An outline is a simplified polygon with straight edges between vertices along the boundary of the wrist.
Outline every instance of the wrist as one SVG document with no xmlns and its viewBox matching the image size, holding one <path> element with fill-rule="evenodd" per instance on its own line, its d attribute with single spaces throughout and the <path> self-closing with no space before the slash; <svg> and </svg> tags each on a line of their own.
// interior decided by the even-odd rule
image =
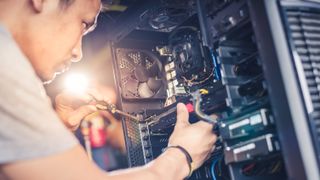
<svg viewBox="0 0 320 180">
<path fill-rule="evenodd" d="M 180 149 L 176 148 L 167 148 L 161 155 L 148 165 L 149 172 L 150 172 L 154 175 L 155 179 L 159 179 L 160 176 L 163 179 L 173 180 L 178 179 L 183 179 L 187 177 L 189 175 L 190 171 L 190 167 L 189 167 L 187 159 L 185 155 Z"/>
<path fill-rule="evenodd" d="M 183 179 L 188 176 L 190 172 L 190 168 L 186 157 L 184 153 L 179 149 L 177 148 L 167 148 L 164 153 L 166 156 L 167 154 L 169 161 L 170 159 L 170 164 L 176 164 L 177 168 L 177 169 L 175 173 L 179 176 L 179 179 Z"/>
</svg>

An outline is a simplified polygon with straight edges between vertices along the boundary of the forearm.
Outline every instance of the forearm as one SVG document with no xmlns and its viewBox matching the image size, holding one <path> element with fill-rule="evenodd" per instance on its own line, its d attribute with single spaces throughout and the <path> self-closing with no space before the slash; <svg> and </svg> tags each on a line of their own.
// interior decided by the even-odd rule
<svg viewBox="0 0 320 180">
<path fill-rule="evenodd" d="M 142 179 L 155 180 L 163 179 L 168 180 L 173 180 L 182 179 L 187 176 L 189 171 L 186 159 L 183 153 L 176 149 L 169 149 L 156 159 L 147 165 L 127 170 L 123 170 L 107 173 L 95 166 L 86 156 L 85 151 L 79 146 L 76 147 L 61 153 L 46 157 L 7 164 L 0 166 L 0 176 L 2 172 L 9 179 L 15 180 L 22 179 L 46 179 L 50 180 L 61 179 L 70 179 L 85 180 L 89 179 L 100 180 L 120 180 L 127 179 L 138 180 Z"/>
<path fill-rule="evenodd" d="M 181 150 L 175 149 L 169 149 L 160 156 L 153 161 L 148 164 L 144 166 L 125 170 L 116 171 L 108 174 L 113 179 L 140 179 L 157 180 L 161 179 L 172 180 L 182 179 L 187 176 L 189 171 L 186 158 L 184 154 L 179 151 Z"/>
</svg>

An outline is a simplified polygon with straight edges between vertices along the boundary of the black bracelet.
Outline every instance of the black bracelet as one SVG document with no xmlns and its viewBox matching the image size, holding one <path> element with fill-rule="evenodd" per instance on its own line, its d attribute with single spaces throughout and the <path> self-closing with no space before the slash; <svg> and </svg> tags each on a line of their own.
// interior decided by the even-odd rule
<svg viewBox="0 0 320 180">
<path fill-rule="evenodd" d="M 187 177 L 185 179 L 189 178 L 192 174 L 194 169 L 193 161 L 191 156 L 186 149 L 178 145 L 179 146 L 169 146 L 164 149 L 163 152 L 170 148 L 176 148 L 180 150 L 186 157 L 189 169 L 189 173 Z"/>
</svg>

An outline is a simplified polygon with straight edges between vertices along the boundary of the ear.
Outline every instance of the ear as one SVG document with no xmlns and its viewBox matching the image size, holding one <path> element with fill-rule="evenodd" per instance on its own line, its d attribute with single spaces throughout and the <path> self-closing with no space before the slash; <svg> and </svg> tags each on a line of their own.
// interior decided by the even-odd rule
<svg viewBox="0 0 320 180">
<path fill-rule="evenodd" d="M 31 4 L 34 10 L 38 13 L 42 12 L 43 8 L 44 0 L 30 0 L 31 2 Z"/>
</svg>

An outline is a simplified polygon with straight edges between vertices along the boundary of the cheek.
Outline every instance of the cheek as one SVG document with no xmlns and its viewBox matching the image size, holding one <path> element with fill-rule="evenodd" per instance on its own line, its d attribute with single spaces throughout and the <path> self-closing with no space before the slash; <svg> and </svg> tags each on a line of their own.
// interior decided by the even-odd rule
<svg viewBox="0 0 320 180">
<path fill-rule="evenodd" d="M 53 39 L 55 40 L 55 44 L 57 48 L 58 53 L 59 53 L 70 58 L 72 57 L 72 51 L 77 45 L 82 36 L 82 31 L 80 27 L 79 29 L 79 25 L 75 24 L 68 24 L 63 27 L 58 31 L 56 36 L 60 38 L 58 38 Z"/>
<path fill-rule="evenodd" d="M 60 22 L 53 26 L 45 28 L 46 29 L 41 37 L 37 38 L 37 42 L 32 44 L 36 44 L 34 51 L 36 62 L 35 66 L 36 70 L 42 74 L 51 74 L 58 70 L 64 63 L 72 58 L 72 51 L 81 37 L 82 34 L 80 26 L 74 22 L 66 23 Z"/>
<path fill-rule="evenodd" d="M 29 41 L 28 40 L 29 44 L 24 45 L 28 47 L 27 55 L 35 70 L 38 75 L 42 76 L 45 74 L 49 73 L 53 70 L 54 64 L 54 53 L 52 53 L 53 49 L 48 42 L 48 38 L 47 40 L 44 36 L 40 36 L 38 33 L 39 37 L 40 38 L 33 38 L 33 39 Z"/>
<path fill-rule="evenodd" d="M 72 51 L 75 46 L 76 46 L 78 41 L 81 36 L 81 33 L 79 29 L 71 25 L 65 25 L 56 31 L 52 37 L 51 41 L 49 42 L 48 43 L 48 48 L 49 48 L 51 52 L 49 53 L 53 56 L 56 57 L 62 61 L 69 60 L 67 59 L 72 57 Z"/>
</svg>

